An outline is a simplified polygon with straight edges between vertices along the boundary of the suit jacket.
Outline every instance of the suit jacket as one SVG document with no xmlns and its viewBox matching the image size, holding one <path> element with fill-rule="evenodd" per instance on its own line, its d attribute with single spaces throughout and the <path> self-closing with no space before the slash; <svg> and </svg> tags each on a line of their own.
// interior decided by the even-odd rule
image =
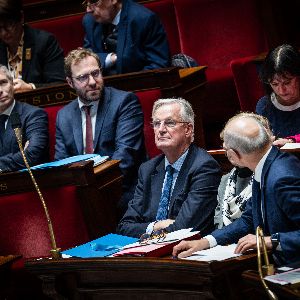
<svg viewBox="0 0 300 300">
<path fill-rule="evenodd" d="M 166 229 L 170 231 L 180 230 L 179 229 L 192 227 L 196 230 L 200 230 L 201 234 L 205 234 L 213 230 L 213 225 L 214 211 L 217 204 L 217 190 L 220 180 L 220 171 L 218 163 L 204 150 L 199 148 L 192 144 L 189 149 L 187 156 L 180 170 L 171 196 L 168 217 L 176 221 Z M 165 173 L 165 155 L 161 155 L 141 165 L 139 171 L 138 182 L 133 200 L 129 203 L 127 211 L 118 226 L 117 231 L 121 234 L 131 236 L 138 237 L 145 232 L 148 225 L 155 220 L 160 200 Z"/>
<path fill-rule="evenodd" d="M 116 68 L 118 74 L 166 67 L 170 66 L 169 47 L 165 31 L 157 15 L 143 6 L 130 0 L 122 0 L 122 9 L 118 26 L 117 55 L 117 63 Z M 84 47 L 89 48 L 96 52 L 100 58 L 102 66 L 105 68 L 105 59 L 108 53 L 105 53 L 102 40 L 103 33 L 103 25 L 95 21 L 94 17 L 90 14 L 86 14 L 83 19 L 83 25 L 85 30 Z"/>
<path fill-rule="evenodd" d="M 94 152 L 103 155 L 107 155 L 112 159 L 121 160 L 120 167 L 124 176 L 124 183 L 126 193 L 136 183 L 138 167 L 145 158 L 145 152 L 143 132 L 143 113 L 138 98 L 132 93 L 127 92 L 108 87 L 103 88 L 103 94 L 98 107 L 95 129 L 94 146 Z M 81 113 L 77 98 L 60 110 L 57 115 L 56 126 L 56 134 L 55 159 L 62 159 L 71 156 L 83 154 L 83 141 Z M 133 193 L 128 193 L 130 194 L 123 200 L 128 202 Z M 126 207 L 122 207 L 125 211 L 128 203 L 123 203 Z"/>
<path fill-rule="evenodd" d="M 12 113 L 15 112 L 19 113 L 22 125 L 22 143 L 24 148 L 26 142 L 29 141 L 29 144 L 25 151 L 26 157 L 30 166 L 36 165 L 44 162 L 48 160 L 48 118 L 46 113 L 44 110 L 28 104 L 16 101 Z M 15 171 L 26 168 L 13 130 L 11 126 L 11 121 L 9 117 L 3 137 L 0 140 L 0 169 L 5 172 L 8 171 Z"/>
<path fill-rule="evenodd" d="M 276 233 L 280 233 L 280 243 L 282 250 L 277 253 L 283 259 L 283 263 L 289 263 L 295 261 L 300 260 L 300 162 L 295 156 L 285 153 L 281 153 L 277 148 L 273 147 L 267 158 L 263 167 L 261 185 L 261 191 L 259 185 L 256 181 L 253 182 L 252 199 L 248 201 L 246 210 L 240 218 L 231 224 L 219 230 L 214 231 L 212 234 L 216 239 L 219 245 L 236 242 L 242 237 L 250 233 L 255 233 L 256 228 L 259 224 L 263 229 L 266 236 Z"/>
<path fill-rule="evenodd" d="M 24 28 L 24 42 L 22 63 L 23 61 L 22 70 L 22 79 L 28 83 L 34 83 L 38 87 L 46 86 L 50 84 L 65 82 L 64 65 L 64 58 L 63 51 L 60 47 L 55 37 L 51 34 L 47 32 L 29 27 L 25 25 Z M 0 40 L 0 64 L 7 66 L 8 62 L 6 45 Z M 30 58 L 26 53 L 26 48 L 30 53 Z"/>
</svg>

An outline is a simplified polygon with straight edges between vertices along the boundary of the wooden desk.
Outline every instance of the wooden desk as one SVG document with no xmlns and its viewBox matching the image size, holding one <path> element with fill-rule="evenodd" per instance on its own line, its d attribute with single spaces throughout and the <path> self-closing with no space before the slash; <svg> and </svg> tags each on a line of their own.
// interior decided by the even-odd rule
<svg viewBox="0 0 300 300">
<path fill-rule="evenodd" d="M 257 271 L 250 270 L 243 272 L 242 277 L 245 283 L 250 290 L 247 299 L 252 300 L 250 299 L 257 300 L 267 300 L 269 299 L 265 290 L 261 282 Z M 291 300 L 300 299 L 300 286 L 296 287 L 290 286 L 283 286 L 267 281 L 266 282 L 270 290 L 274 292 L 280 300 Z"/>
<path fill-rule="evenodd" d="M 44 293 L 55 299 L 61 299 L 58 295 L 62 295 L 68 299 L 163 299 L 238 299 L 242 296 L 241 279 L 241 271 L 256 268 L 256 257 L 253 253 L 245 256 L 221 262 L 198 262 L 157 258 L 110 258 L 88 259 L 63 259 L 54 261 L 46 259 L 40 260 L 28 260 L 25 264 L 26 269 L 40 277 L 43 281 L 44 287 Z"/>
</svg>

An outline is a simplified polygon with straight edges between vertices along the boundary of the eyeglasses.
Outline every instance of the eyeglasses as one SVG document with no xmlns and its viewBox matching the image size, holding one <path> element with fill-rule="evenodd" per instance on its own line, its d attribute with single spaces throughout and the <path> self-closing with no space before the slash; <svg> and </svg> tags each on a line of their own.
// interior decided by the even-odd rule
<svg viewBox="0 0 300 300">
<path fill-rule="evenodd" d="M 139 241 L 141 245 L 146 245 L 151 243 L 151 241 L 155 240 L 155 243 L 163 242 L 167 234 L 167 232 L 165 229 L 162 229 L 155 231 L 150 234 L 146 233 L 142 234 Z"/>
<path fill-rule="evenodd" d="M 82 2 L 82 4 L 86 9 L 86 7 L 90 7 L 90 8 L 97 5 L 98 4 L 99 4 L 104 0 L 86 0 Z"/>
<path fill-rule="evenodd" d="M 164 121 L 158 120 L 154 120 L 151 124 L 151 126 L 155 129 L 156 129 L 160 128 L 161 124 L 162 124 L 167 127 L 169 128 L 173 128 L 179 123 L 187 123 L 187 124 L 191 122 L 181 121 L 177 121 L 172 119 L 168 119 L 166 120 L 162 120 Z"/>
<path fill-rule="evenodd" d="M 99 69 L 95 69 L 97 70 L 94 70 L 89 73 L 83 74 L 75 77 L 71 77 L 74 78 L 80 82 L 84 84 L 87 84 L 89 80 L 90 76 L 92 76 L 95 80 L 99 78 L 101 74 L 101 70 Z"/>
</svg>

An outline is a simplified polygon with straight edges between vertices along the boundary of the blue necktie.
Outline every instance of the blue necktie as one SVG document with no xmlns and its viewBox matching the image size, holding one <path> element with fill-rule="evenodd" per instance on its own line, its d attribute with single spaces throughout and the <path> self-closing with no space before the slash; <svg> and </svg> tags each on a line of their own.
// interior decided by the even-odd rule
<svg viewBox="0 0 300 300">
<path fill-rule="evenodd" d="M 170 198 L 172 186 L 173 176 L 174 168 L 170 165 L 168 165 L 166 169 L 167 175 L 166 181 L 164 186 L 160 200 L 160 201 L 156 217 L 157 222 L 158 221 L 167 219 L 168 215 L 169 205 Z"/>
</svg>

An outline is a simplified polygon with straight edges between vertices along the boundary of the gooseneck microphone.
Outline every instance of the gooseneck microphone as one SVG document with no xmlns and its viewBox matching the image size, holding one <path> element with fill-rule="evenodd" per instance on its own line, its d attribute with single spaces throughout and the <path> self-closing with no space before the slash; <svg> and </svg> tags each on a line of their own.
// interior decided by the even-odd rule
<svg viewBox="0 0 300 300">
<path fill-rule="evenodd" d="M 51 244 L 52 248 L 50 251 L 52 258 L 56 259 L 61 258 L 60 248 L 57 248 L 52 224 L 46 203 L 41 192 L 35 179 L 33 175 L 30 167 L 27 160 L 22 144 L 22 124 L 20 118 L 20 116 L 18 112 L 14 112 L 10 115 L 11 125 L 15 133 L 19 148 L 23 159 L 32 181 L 38 194 L 43 206 L 47 221 L 50 234 Z"/>
</svg>

